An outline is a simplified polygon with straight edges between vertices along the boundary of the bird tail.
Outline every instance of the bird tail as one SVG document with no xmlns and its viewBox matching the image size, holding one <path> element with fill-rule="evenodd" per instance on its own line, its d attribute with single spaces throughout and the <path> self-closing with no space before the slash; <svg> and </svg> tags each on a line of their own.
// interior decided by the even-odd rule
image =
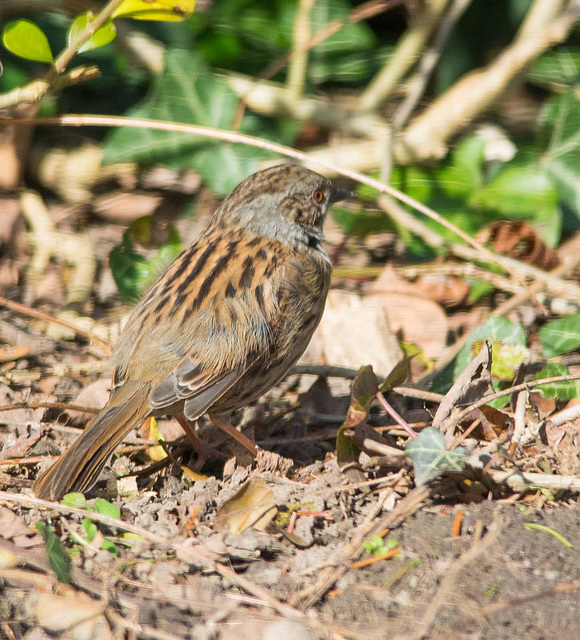
<svg viewBox="0 0 580 640">
<path fill-rule="evenodd" d="M 38 477 L 33 486 L 33 494 L 38 498 L 57 501 L 68 492 L 86 492 L 96 483 L 100 474 L 113 452 L 133 426 L 148 415 L 151 410 L 148 400 L 149 387 L 139 386 L 127 400 L 119 404 L 107 405 L 94 419 L 66 452 L 50 467 Z"/>
</svg>

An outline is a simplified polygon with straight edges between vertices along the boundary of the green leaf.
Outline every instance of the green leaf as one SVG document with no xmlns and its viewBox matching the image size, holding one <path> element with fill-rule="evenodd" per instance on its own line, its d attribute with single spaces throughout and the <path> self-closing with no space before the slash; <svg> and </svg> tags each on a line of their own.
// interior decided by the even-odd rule
<svg viewBox="0 0 580 640">
<path fill-rule="evenodd" d="M 100 498 L 96 498 L 94 502 L 94 507 L 96 512 L 100 514 L 105 515 L 111 518 L 120 519 L 121 515 L 119 510 L 117 506 L 104 499 Z"/>
<path fill-rule="evenodd" d="M 566 401 L 580 397 L 580 379 L 560 382 L 544 384 L 534 388 L 537 391 L 541 391 L 546 398 L 556 399 Z M 567 366 L 557 363 L 548 363 L 534 376 L 534 380 L 549 378 L 560 376 L 569 376 L 571 373 Z"/>
<path fill-rule="evenodd" d="M 141 20 L 164 21 L 182 21 L 190 17 L 193 13 L 195 5 L 195 0 L 126 0 L 113 12 L 113 17 L 117 18 L 121 17 Z"/>
<path fill-rule="evenodd" d="M 511 163 L 501 170 L 490 182 L 473 193 L 469 201 L 471 206 L 492 211 L 496 216 L 501 217 L 525 219 L 531 223 L 544 241 L 551 246 L 557 245 L 561 231 L 561 214 L 558 205 L 559 195 L 553 180 L 544 169 L 532 164 L 523 165 Z"/>
<path fill-rule="evenodd" d="M 560 47 L 554 50 L 548 51 L 534 61 L 530 66 L 527 72 L 527 80 L 535 84 L 547 88 L 572 86 L 577 83 L 580 73 L 580 48 L 576 47 Z"/>
<path fill-rule="evenodd" d="M 539 333 L 539 338 L 542 345 L 542 353 L 546 358 L 550 358 L 570 352 L 580 347 L 580 313 L 576 313 L 559 319 L 553 320 L 541 327 Z"/>
<path fill-rule="evenodd" d="M 123 162 L 148 162 L 165 164 L 175 169 L 190 167 L 198 171 L 208 186 L 220 195 L 226 195 L 243 179 L 258 169 L 259 159 L 267 155 L 264 151 L 247 146 L 241 146 L 182 133 L 143 129 L 119 128 L 109 136 L 104 151 L 104 164 Z M 180 50 L 170 50 L 166 52 L 164 72 L 156 77 L 151 94 L 136 107 L 127 112 L 127 116 L 198 125 L 229 130 L 233 121 L 238 101 L 237 97 L 224 80 L 211 72 L 191 52 Z M 258 133 L 262 120 L 248 117 L 242 123 L 241 131 L 250 134 Z"/>
<path fill-rule="evenodd" d="M 455 380 L 473 358 L 473 348 L 474 343 L 488 339 L 492 341 L 492 354 L 494 345 L 496 346 L 496 354 L 500 353 L 501 345 L 513 345 L 522 347 L 526 347 L 526 335 L 523 326 L 519 323 L 514 323 L 503 317 L 492 316 L 487 319 L 485 323 L 473 330 L 462 349 L 457 356 L 453 369 L 453 376 Z M 492 375 L 504 379 L 503 372 L 494 370 L 495 360 L 492 364 Z M 510 357 L 509 350 L 506 356 Z"/>
<path fill-rule="evenodd" d="M 157 253 L 152 257 L 146 257 L 138 251 L 133 241 L 134 237 L 144 247 L 153 248 L 151 234 L 152 216 L 145 216 L 134 221 L 123 236 L 123 242 L 112 250 L 109 255 L 109 261 L 113 276 L 122 297 L 128 303 L 134 302 L 139 299 L 144 290 L 150 285 L 162 270 L 166 266 L 178 256 L 181 250 L 181 240 L 177 231 L 173 228 L 169 228 L 169 236 L 166 242 L 157 248 Z"/>
<path fill-rule="evenodd" d="M 83 509 L 87 508 L 87 502 L 85 496 L 81 493 L 76 492 L 72 492 L 63 496 L 63 497 L 60 501 L 61 504 L 72 507 L 76 508 Z"/>
<path fill-rule="evenodd" d="M 479 136 L 469 136 L 461 141 L 451 155 L 451 163 L 438 171 L 436 175 L 441 188 L 447 196 L 464 200 L 471 196 L 473 192 L 481 186 L 482 180 L 482 171 L 484 160 L 485 141 Z"/>
<path fill-rule="evenodd" d="M 38 522 L 36 525 L 37 530 L 40 532 L 44 539 L 50 565 L 56 574 L 59 581 L 66 584 L 70 583 L 71 560 L 60 540 L 54 531 L 54 528 L 49 526 L 43 522 Z"/>
<path fill-rule="evenodd" d="M 372 403 L 378 390 L 378 382 L 371 365 L 361 367 L 352 385 L 350 405 L 344 422 L 338 430 L 337 435 L 337 459 L 339 464 L 342 465 L 357 461 L 359 451 L 353 442 L 352 438 L 348 437 L 344 432 L 348 429 L 352 429 L 364 421 L 367 417 Z"/>
<path fill-rule="evenodd" d="M 116 29 L 113 22 L 110 20 L 100 28 L 78 49 L 78 53 L 81 53 L 93 50 L 97 48 L 102 47 L 111 42 L 116 37 Z M 70 26 L 68 33 L 68 46 L 78 37 L 80 33 L 86 29 L 88 23 L 94 19 L 94 15 L 92 11 L 87 11 L 76 16 Z"/>
<path fill-rule="evenodd" d="M 93 541 L 96 535 L 98 530 L 96 524 L 89 518 L 87 517 L 82 520 L 82 525 L 86 535 L 86 538 L 89 543 Z"/>
<path fill-rule="evenodd" d="M 112 555 L 117 556 L 119 555 L 119 550 L 115 543 L 114 543 L 110 540 L 106 538 L 104 538 L 100 548 L 103 550 L 109 551 Z"/>
<path fill-rule="evenodd" d="M 312 32 L 315 33 L 324 28 L 331 22 L 338 20 L 343 21 L 344 25 L 339 32 L 334 33 L 313 48 L 310 52 L 310 57 L 308 67 L 308 74 L 311 81 L 317 84 L 331 80 L 340 81 L 355 81 L 368 77 L 370 63 L 372 59 L 372 50 L 377 42 L 377 38 L 371 29 L 363 22 L 349 22 L 348 17 L 351 7 L 347 0 L 317 0 L 314 4 L 310 19 Z M 297 5 L 293 6 L 288 5 L 289 11 L 294 14 L 291 19 L 293 25 Z"/>
<path fill-rule="evenodd" d="M 415 481 L 418 486 L 423 485 L 434 479 L 446 471 L 458 472 L 462 471 L 465 465 L 466 449 L 462 447 L 458 447 L 452 450 L 446 450 L 444 433 L 433 427 L 427 427 L 421 431 L 418 437 L 411 441 L 405 451 L 413 462 L 415 474 Z"/>
<path fill-rule="evenodd" d="M 12 53 L 22 58 L 39 62 L 52 63 L 54 60 L 47 37 L 41 29 L 34 23 L 25 19 L 21 19 L 7 23 L 3 31 L 2 38 L 3 45 Z"/>
<path fill-rule="evenodd" d="M 541 159 L 542 166 L 556 183 L 561 200 L 573 211 L 577 218 L 580 218 L 580 182 L 578 178 L 580 171 L 580 105 L 575 94 L 575 88 L 570 90 L 548 101 L 541 112 L 540 123 L 540 141 L 545 149 Z"/>
<path fill-rule="evenodd" d="M 395 365 L 391 371 L 379 386 L 379 391 L 384 394 L 389 392 L 389 391 L 405 382 L 410 373 L 410 364 L 414 356 L 410 355 L 403 358 Z"/>
<path fill-rule="evenodd" d="M 468 300 L 468 304 L 471 305 L 475 304 L 476 302 L 484 296 L 494 291 L 494 286 L 487 281 L 477 278 L 466 278 L 466 280 L 470 286 L 470 291 Z"/>
</svg>

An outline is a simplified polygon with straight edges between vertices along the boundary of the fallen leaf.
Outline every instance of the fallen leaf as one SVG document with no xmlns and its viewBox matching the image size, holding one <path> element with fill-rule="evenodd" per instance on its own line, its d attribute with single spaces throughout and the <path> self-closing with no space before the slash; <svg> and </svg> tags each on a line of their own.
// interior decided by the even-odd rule
<svg viewBox="0 0 580 640">
<path fill-rule="evenodd" d="M 214 529 L 219 532 L 228 532 L 239 535 L 251 527 L 263 531 L 274 518 L 277 512 L 276 502 L 272 491 L 266 483 L 259 478 L 253 478 L 248 481 L 237 493 L 220 507 L 216 515 Z"/>
<path fill-rule="evenodd" d="M 308 348 L 300 362 L 305 363 L 318 363 L 322 361 L 356 369 L 363 363 L 368 363 L 380 374 L 385 375 L 404 357 L 394 331 L 390 328 L 388 319 L 379 301 L 369 297 L 364 298 L 351 292 L 333 289 L 329 294 L 322 320 Z"/>
<path fill-rule="evenodd" d="M 378 279 L 373 283 L 371 294 L 365 298 L 365 303 L 376 301 L 382 308 L 386 314 L 392 332 L 406 342 L 419 346 L 426 358 L 435 359 L 440 355 L 446 344 L 448 329 L 448 323 L 445 314 L 439 305 L 425 297 L 419 288 L 412 284 L 399 278 L 391 267 L 387 267 Z M 394 361 L 388 369 L 376 369 L 379 374 L 390 369 L 395 365 Z M 362 361 L 373 362 L 367 359 Z M 400 355 L 396 360 L 400 360 Z"/>
</svg>

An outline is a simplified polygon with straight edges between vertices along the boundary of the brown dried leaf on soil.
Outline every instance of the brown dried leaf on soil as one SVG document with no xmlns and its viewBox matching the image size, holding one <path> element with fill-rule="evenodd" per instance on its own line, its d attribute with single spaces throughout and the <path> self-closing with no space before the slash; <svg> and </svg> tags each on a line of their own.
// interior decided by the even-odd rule
<svg viewBox="0 0 580 640">
<path fill-rule="evenodd" d="M 446 344 L 448 329 L 448 323 L 445 314 L 439 305 L 426 297 L 419 287 L 400 279 L 391 267 L 387 267 L 372 286 L 371 294 L 365 298 L 365 303 L 372 301 L 377 301 L 386 314 L 392 331 L 396 335 L 401 337 L 404 341 L 417 345 L 427 358 L 434 359 L 440 355 Z M 373 361 L 360 359 L 358 363 Z M 386 371 L 376 368 L 379 373 Z M 397 363 L 392 363 L 390 369 Z"/>
<path fill-rule="evenodd" d="M 318 363 L 322 362 L 358 369 L 362 363 L 370 363 L 377 372 L 384 374 L 391 371 L 403 355 L 394 332 L 389 326 L 389 321 L 382 307 L 381 302 L 370 297 L 363 298 L 354 293 L 341 290 L 332 290 L 328 297 L 322 320 L 307 350 L 301 359 L 301 363 Z"/>
</svg>

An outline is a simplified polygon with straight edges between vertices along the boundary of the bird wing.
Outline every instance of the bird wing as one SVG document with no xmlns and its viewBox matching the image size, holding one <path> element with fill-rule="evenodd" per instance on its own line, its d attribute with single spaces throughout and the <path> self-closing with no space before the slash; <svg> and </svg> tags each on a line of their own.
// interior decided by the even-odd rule
<svg viewBox="0 0 580 640">
<path fill-rule="evenodd" d="M 151 378 L 152 388 L 149 398 L 152 409 L 159 410 L 187 400 L 188 415 L 201 415 L 225 393 L 262 357 L 267 357 L 280 324 L 282 288 L 285 275 L 284 259 L 281 253 L 286 249 L 278 242 L 260 240 L 260 247 L 256 247 L 256 240 L 241 233 L 230 232 L 202 238 L 179 257 L 138 306 L 124 330 L 116 361 L 127 366 L 118 366 L 113 379 L 120 381 L 143 377 L 143 370 L 156 372 Z"/>
</svg>

